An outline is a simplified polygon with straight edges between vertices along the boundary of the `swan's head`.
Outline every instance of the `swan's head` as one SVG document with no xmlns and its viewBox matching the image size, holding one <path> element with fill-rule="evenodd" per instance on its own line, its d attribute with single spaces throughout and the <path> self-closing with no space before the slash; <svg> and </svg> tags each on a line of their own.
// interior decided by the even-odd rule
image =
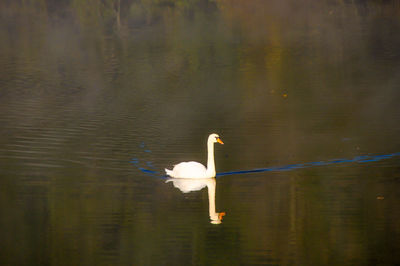
<svg viewBox="0 0 400 266">
<path fill-rule="evenodd" d="M 213 143 L 217 143 L 217 142 L 221 144 L 224 144 L 222 140 L 220 138 L 218 134 L 214 133 L 212 135 L 211 133 L 208 139 L 209 143 L 211 141 Z"/>
</svg>

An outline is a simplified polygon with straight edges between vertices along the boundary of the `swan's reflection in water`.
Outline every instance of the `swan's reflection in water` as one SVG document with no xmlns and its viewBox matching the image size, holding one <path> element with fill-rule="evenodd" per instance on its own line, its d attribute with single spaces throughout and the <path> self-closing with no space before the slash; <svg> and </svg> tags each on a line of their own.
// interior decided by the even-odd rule
<svg viewBox="0 0 400 266">
<path fill-rule="evenodd" d="M 198 179 L 192 178 L 170 178 L 165 182 L 173 182 L 173 185 L 184 193 L 188 193 L 194 191 L 198 191 L 202 189 L 207 186 L 208 190 L 209 208 L 210 223 L 214 224 L 220 224 L 225 213 L 225 212 L 216 213 L 215 201 L 216 179 L 214 178 L 202 178 Z"/>
</svg>

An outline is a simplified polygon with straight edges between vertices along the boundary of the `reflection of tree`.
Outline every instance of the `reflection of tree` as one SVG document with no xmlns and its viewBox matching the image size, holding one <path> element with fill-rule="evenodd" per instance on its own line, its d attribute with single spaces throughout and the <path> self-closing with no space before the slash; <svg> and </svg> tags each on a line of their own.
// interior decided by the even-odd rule
<svg viewBox="0 0 400 266">
<path fill-rule="evenodd" d="M 9 115 L 9 119 L 2 122 L 2 130 L 11 124 L 16 126 L 9 132 L 5 130 L 0 143 L 13 143 L 13 133 L 59 137 L 52 143 L 51 158 L 79 161 L 84 173 L 78 177 L 74 171 L 56 175 L 37 187 L 39 197 L 21 199 L 36 206 L 33 212 L 43 212 L 50 217 L 25 222 L 26 215 L 17 202 L 12 204 L 12 211 L 8 215 L 19 221 L 15 223 L 17 239 L 29 241 L 24 247 L 60 244 L 51 249 L 50 260 L 57 264 L 61 258 L 79 261 L 79 254 L 85 257 L 106 253 L 107 249 L 132 257 L 132 261 L 139 265 L 151 262 L 154 254 L 162 254 L 169 246 L 163 239 L 173 240 L 175 231 L 181 232 L 174 220 L 166 220 L 171 232 L 165 231 L 162 223 L 174 209 L 166 207 L 163 189 L 136 189 L 122 185 L 115 192 L 96 186 L 99 173 L 90 166 L 117 161 L 125 161 L 137 138 L 162 132 L 163 143 L 180 143 L 182 135 L 204 137 L 198 128 L 213 127 L 232 129 L 230 133 L 236 139 L 247 137 L 245 145 L 235 147 L 224 165 L 236 167 L 235 162 L 256 167 L 289 155 L 295 162 L 311 156 L 329 158 L 349 146 L 337 142 L 335 132 L 348 133 L 347 126 L 359 122 L 354 135 L 360 135 L 359 143 L 372 145 L 358 133 L 373 132 L 369 126 L 371 121 L 384 131 L 389 111 L 397 114 L 398 106 L 391 82 L 398 84 L 398 60 L 387 60 L 398 53 L 398 22 L 400 6 L 396 1 L 340 1 L 169 1 L 165 0 L 117 1 L 54 1 L 0 1 L 2 24 L 0 28 L 0 55 L 1 117 Z M 363 191 L 379 191 L 361 178 L 366 172 L 355 168 L 355 181 L 335 180 L 323 170 L 309 170 L 293 176 L 282 175 L 272 184 L 270 178 L 253 187 L 246 177 L 242 180 L 231 179 L 221 194 L 239 223 L 227 231 L 211 232 L 192 221 L 183 233 L 194 238 L 182 239 L 181 250 L 167 250 L 175 255 L 175 262 L 182 250 L 204 262 L 215 261 L 207 258 L 233 258 L 233 265 L 246 250 L 259 250 L 258 256 L 264 259 L 294 257 L 298 263 L 313 261 L 317 265 L 327 264 L 334 258 L 358 261 L 378 250 L 384 255 L 387 246 L 398 243 L 395 225 L 387 221 L 399 220 L 398 199 L 385 200 L 383 206 L 369 199 L 375 195 L 364 195 Z M 43 149 L 49 140 L 37 138 L 33 144 Z M 207 241 L 219 241 L 219 251 L 206 246 Z M 33 232 L 36 228 L 46 232 L 45 241 Z M 85 232 L 80 239 L 74 239 L 72 231 Z M 104 217 L 95 212 L 104 208 L 109 216 Z M 376 170 L 375 176 L 385 176 L 385 170 Z M 385 61 L 384 67 L 377 69 L 376 61 Z M 334 100 L 337 95 L 341 96 L 340 109 Z M 280 96 L 288 92 L 290 104 Z M 125 249 L 131 245 L 135 246 L 135 255 L 129 255 L 134 251 Z M 318 145 L 308 145 L 310 135 Z M 13 192 L 6 191 L 4 198 L 12 198 Z M 188 219 L 187 215 L 178 213 L 180 220 Z M 36 129 L 38 133 L 23 130 L 30 127 Z M 13 227 L 14 220 L 6 221 L 8 227 Z M 106 162 L 86 158 L 107 158 Z M 64 186 L 75 182 L 83 186 Z M 335 117 L 339 108 L 343 113 Z M 382 191 L 389 190 L 380 184 Z"/>
</svg>

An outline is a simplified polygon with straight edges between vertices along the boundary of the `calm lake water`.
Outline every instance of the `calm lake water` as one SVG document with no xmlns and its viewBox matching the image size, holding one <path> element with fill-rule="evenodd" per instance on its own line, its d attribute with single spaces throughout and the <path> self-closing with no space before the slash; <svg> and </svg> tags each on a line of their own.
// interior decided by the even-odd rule
<svg viewBox="0 0 400 266">
<path fill-rule="evenodd" d="M 0 6 L 0 261 L 2 265 L 356 265 L 400 265 L 400 7 L 399 1 L 258 1 L 217 0 L 173 1 L 2 1 Z M 206 163 L 206 138 L 212 132 L 218 132 L 225 144 L 214 146 L 218 178 L 196 183 L 166 182 L 162 170 L 182 161 L 193 160 Z M 217 213 L 226 212 L 221 223 L 211 220 L 213 204 Z"/>
</svg>

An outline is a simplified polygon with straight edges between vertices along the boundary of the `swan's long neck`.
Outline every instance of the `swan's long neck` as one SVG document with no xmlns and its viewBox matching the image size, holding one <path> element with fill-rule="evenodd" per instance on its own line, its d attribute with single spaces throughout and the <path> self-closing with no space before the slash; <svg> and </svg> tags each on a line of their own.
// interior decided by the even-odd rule
<svg viewBox="0 0 400 266">
<path fill-rule="evenodd" d="M 208 152 L 207 169 L 206 173 L 207 177 L 215 177 L 216 173 L 215 167 L 214 156 L 214 144 L 212 141 L 208 140 L 207 146 Z"/>
</svg>

